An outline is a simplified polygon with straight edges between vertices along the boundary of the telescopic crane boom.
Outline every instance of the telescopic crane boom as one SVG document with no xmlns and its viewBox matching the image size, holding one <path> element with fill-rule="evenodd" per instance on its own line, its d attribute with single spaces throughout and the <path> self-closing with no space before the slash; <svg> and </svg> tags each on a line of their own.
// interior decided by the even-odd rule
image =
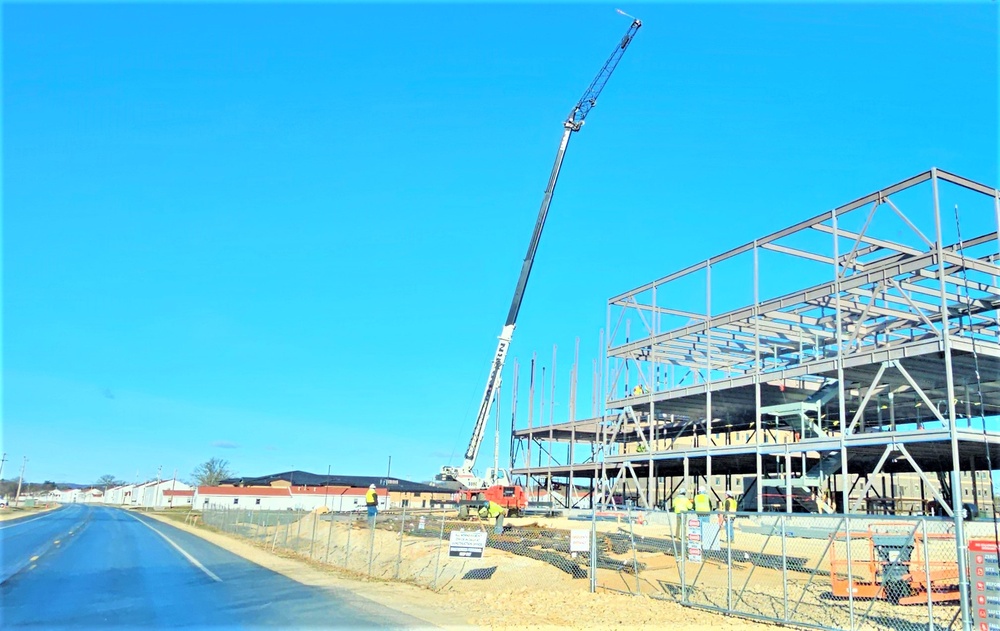
<svg viewBox="0 0 1000 631">
<path fill-rule="evenodd" d="M 580 131 L 586 118 L 597 103 L 598 98 L 641 25 L 641 21 L 633 18 L 631 25 L 601 69 L 569 114 L 563 124 L 564 131 L 551 172 L 506 320 L 501 333 L 479 408 L 473 433 L 461 467 L 444 466 L 437 478 L 443 480 L 455 480 L 467 488 L 482 488 L 500 483 L 510 483 L 506 472 L 490 469 L 485 480 L 477 478 L 472 472 L 483 439 L 495 392 L 498 387 L 515 326 L 542 232 L 568 145 L 572 133 Z"/>
</svg>

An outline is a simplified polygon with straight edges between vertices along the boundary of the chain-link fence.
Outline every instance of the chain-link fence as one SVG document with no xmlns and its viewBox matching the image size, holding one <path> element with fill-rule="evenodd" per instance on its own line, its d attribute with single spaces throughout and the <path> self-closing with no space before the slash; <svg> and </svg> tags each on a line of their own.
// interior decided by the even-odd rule
<svg viewBox="0 0 1000 631">
<path fill-rule="evenodd" d="M 959 548 L 971 576 L 967 615 L 975 631 L 993 631 L 1000 622 L 1000 568 L 997 563 L 996 538 L 993 521 L 965 522 L 966 544 L 957 546 L 953 520 L 939 518 L 711 513 L 650 513 L 597 535 L 597 544 L 621 564 L 617 573 L 597 573 L 597 587 L 653 597 L 711 610 L 801 626 L 854 631 L 889 629 L 902 631 L 962 629 Z"/>
<path fill-rule="evenodd" d="M 600 512 L 572 511 L 558 519 L 536 518 L 507 519 L 504 524 L 472 514 L 462 520 L 457 510 L 403 509 L 380 512 L 372 521 L 360 513 L 308 513 L 289 511 L 205 510 L 199 519 L 203 524 L 253 541 L 268 550 L 281 550 L 369 577 L 417 583 L 439 591 L 480 586 L 485 590 L 608 591 L 635 594 L 725 613 L 801 626 L 850 631 L 931 629 L 941 631 L 964 629 L 960 600 L 960 567 L 953 520 L 943 518 L 739 513 L 672 513 L 626 509 Z M 970 590 L 966 618 L 974 631 L 993 631 L 1000 620 L 1000 578 L 993 521 L 965 522 L 966 550 L 970 545 L 982 553 L 963 553 Z"/>
<path fill-rule="evenodd" d="M 370 521 L 365 513 L 347 513 L 247 510 L 204 510 L 196 522 L 252 541 L 268 550 L 292 552 L 305 558 L 370 577 L 416 583 L 438 590 L 447 589 L 457 581 L 483 581 L 488 588 L 521 588 L 527 575 L 538 581 L 588 578 L 588 553 L 571 552 L 568 533 L 531 525 L 513 525 L 494 518 L 480 518 L 475 510 L 461 519 L 457 510 L 408 509 L 403 508 L 380 512 Z M 585 591 L 587 581 L 581 579 L 578 590 Z"/>
</svg>

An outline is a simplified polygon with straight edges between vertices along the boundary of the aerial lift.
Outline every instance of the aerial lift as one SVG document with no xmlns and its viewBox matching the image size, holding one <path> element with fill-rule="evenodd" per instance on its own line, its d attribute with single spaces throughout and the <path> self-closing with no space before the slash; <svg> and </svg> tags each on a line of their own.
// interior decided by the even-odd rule
<svg viewBox="0 0 1000 631">
<path fill-rule="evenodd" d="M 461 466 L 443 466 L 436 479 L 440 481 L 456 482 L 464 489 L 486 489 L 496 486 L 511 486 L 511 479 L 508 471 L 495 467 L 487 469 L 485 477 L 480 479 L 472 472 L 485 433 L 486 425 L 499 383 L 525 289 L 535 257 L 546 218 L 571 135 L 581 129 L 587 116 L 596 104 L 598 98 L 641 25 L 641 20 L 633 18 L 631 25 L 604 65 L 563 123 L 564 131 L 551 172 L 508 314 L 501 332 L 477 415 L 473 433 Z"/>
</svg>

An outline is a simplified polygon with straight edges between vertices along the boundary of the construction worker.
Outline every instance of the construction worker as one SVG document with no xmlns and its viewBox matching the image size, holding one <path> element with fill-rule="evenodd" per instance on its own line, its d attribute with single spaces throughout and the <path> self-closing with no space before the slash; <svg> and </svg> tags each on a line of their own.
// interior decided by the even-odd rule
<svg viewBox="0 0 1000 631">
<path fill-rule="evenodd" d="M 370 484 L 370 485 L 365 498 L 366 502 L 369 528 L 374 528 L 375 523 L 378 510 L 378 497 L 375 484 Z"/>
<path fill-rule="evenodd" d="M 711 503 L 709 498 L 704 489 L 705 488 L 699 488 L 698 492 L 695 496 L 694 501 L 694 510 L 698 513 L 706 513 L 711 511 Z"/>
<path fill-rule="evenodd" d="M 684 513 L 689 512 L 692 508 L 691 502 L 687 496 L 685 488 L 681 488 L 673 499 L 672 502 L 672 511 L 677 514 L 675 536 L 680 537 L 682 524 L 684 517 Z"/>
<path fill-rule="evenodd" d="M 641 386 L 637 385 L 633 388 L 632 392 L 632 396 L 639 396 L 643 394 L 643 390 Z"/>
<path fill-rule="evenodd" d="M 720 508 L 724 514 L 720 516 L 724 521 L 726 532 L 727 542 L 732 543 L 734 539 L 734 529 L 733 525 L 735 517 L 735 513 L 738 508 L 738 503 L 730 491 L 727 491 Z"/>
<path fill-rule="evenodd" d="M 495 534 L 500 535 L 503 531 L 504 516 L 506 515 L 506 509 L 497 503 L 486 499 L 482 504 L 478 512 L 481 519 L 496 518 L 494 530 Z"/>
</svg>

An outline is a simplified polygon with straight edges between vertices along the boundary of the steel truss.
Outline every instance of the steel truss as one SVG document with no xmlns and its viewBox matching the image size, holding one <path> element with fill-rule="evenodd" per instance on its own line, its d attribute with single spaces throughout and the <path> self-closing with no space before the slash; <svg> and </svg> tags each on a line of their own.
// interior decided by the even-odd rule
<svg viewBox="0 0 1000 631">
<path fill-rule="evenodd" d="M 1000 191 L 935 167 L 881 190 L 618 295 L 608 300 L 603 381 L 605 412 L 599 417 L 514 432 L 518 440 L 590 443 L 590 461 L 534 470 L 535 475 L 592 478 L 598 503 L 612 503 L 631 496 L 640 506 L 663 505 L 680 486 L 722 475 L 756 475 L 756 510 L 763 510 L 764 484 L 785 489 L 786 510 L 792 511 L 792 488 L 820 481 L 832 495 L 815 504 L 842 512 L 857 511 L 873 488 L 875 473 L 914 472 L 942 507 L 947 504 L 926 473 L 948 474 L 953 490 L 949 515 L 961 509 L 961 472 L 987 468 L 990 446 L 1000 447 L 1000 435 L 986 427 L 986 418 L 1000 414 L 1000 288 L 998 282 Z M 978 218 L 989 217 L 988 228 L 963 241 L 947 238 L 949 217 L 941 212 L 942 186 L 959 193 Z M 713 299 L 720 303 L 719 279 L 734 268 L 744 269 L 740 277 L 752 279 L 752 303 L 713 312 Z M 765 297 L 774 283 L 761 282 L 764 255 L 787 277 L 801 278 L 805 287 Z M 963 541 L 961 520 L 956 518 L 956 539 Z M 691 294 L 705 302 L 692 305 Z"/>
</svg>

